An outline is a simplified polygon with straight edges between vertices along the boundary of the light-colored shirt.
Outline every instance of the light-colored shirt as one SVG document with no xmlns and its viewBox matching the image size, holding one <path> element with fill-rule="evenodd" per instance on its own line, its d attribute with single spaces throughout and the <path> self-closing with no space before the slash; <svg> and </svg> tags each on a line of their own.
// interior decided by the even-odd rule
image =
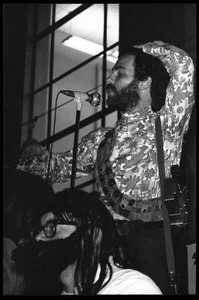
<svg viewBox="0 0 199 300">
<path fill-rule="evenodd" d="M 132 269 L 125 269 L 119 268 L 113 264 L 112 269 L 113 267 L 113 273 L 112 277 L 110 281 L 105 287 L 100 290 L 98 294 L 107 295 L 122 295 L 120 294 L 130 295 L 134 294 L 141 295 L 145 294 L 147 295 L 162 294 L 161 290 L 158 287 L 151 278 L 140 272 Z"/>
<path fill-rule="evenodd" d="M 171 78 L 167 90 L 165 104 L 158 113 L 153 112 L 150 106 L 141 111 L 132 113 L 128 112 L 124 113 L 119 121 L 117 121 L 114 127 L 113 147 L 110 157 L 110 161 L 115 180 L 118 188 L 127 198 L 136 200 L 132 208 L 131 219 L 140 219 L 144 221 L 157 221 L 162 219 L 161 199 L 158 199 L 160 195 L 159 172 L 157 160 L 157 152 L 155 134 L 155 120 L 159 113 L 162 127 L 165 168 L 165 177 L 171 177 L 170 169 L 172 165 L 179 165 L 181 156 L 184 135 L 187 131 L 194 103 L 193 84 L 194 66 L 192 60 L 186 52 L 171 45 L 158 41 L 141 45 L 143 51 L 159 58 L 166 68 Z M 99 182 L 99 175 L 96 166 L 96 161 L 99 144 L 104 140 L 106 133 L 113 128 L 99 128 L 91 132 L 82 139 L 78 147 L 77 160 L 77 170 L 76 177 L 85 176 L 92 172 L 96 172 L 97 185 L 107 207 L 113 212 L 113 209 L 107 201 Z M 50 179 L 52 183 L 66 181 L 70 179 L 72 168 L 73 149 L 62 153 L 52 153 L 50 168 Z M 17 168 L 34 174 L 40 176 L 45 179 L 48 171 L 48 161 L 49 155 L 46 151 L 43 156 L 43 163 L 35 157 L 31 165 L 18 165 Z"/>
<path fill-rule="evenodd" d="M 111 279 L 97 294 L 102 295 L 130 295 L 134 294 L 141 295 L 149 295 L 162 294 L 161 290 L 159 288 L 150 277 L 136 270 L 130 269 L 125 269 L 118 267 L 114 265 L 112 257 L 110 257 L 110 262 L 112 267 L 112 271 L 113 271 Z M 100 267 L 99 266 L 96 274 L 95 281 L 98 279 L 100 271 Z M 104 283 L 108 280 L 110 271 L 108 270 L 106 277 L 104 280 Z M 61 295 L 72 295 L 63 291 Z M 74 294 L 78 294 L 75 291 Z"/>
</svg>

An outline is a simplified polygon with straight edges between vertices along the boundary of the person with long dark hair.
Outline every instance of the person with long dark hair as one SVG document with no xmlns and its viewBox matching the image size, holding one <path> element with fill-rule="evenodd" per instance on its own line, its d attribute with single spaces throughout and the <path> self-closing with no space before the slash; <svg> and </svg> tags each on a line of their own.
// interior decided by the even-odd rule
<svg viewBox="0 0 199 300">
<path fill-rule="evenodd" d="M 55 284 L 53 280 L 61 283 L 59 289 L 55 290 L 62 295 L 76 294 L 81 295 L 112 294 L 161 294 L 160 290 L 152 280 L 147 276 L 129 267 L 129 261 L 124 257 L 123 249 L 114 220 L 109 211 L 99 199 L 96 193 L 90 193 L 80 190 L 65 190 L 57 194 L 55 204 L 49 209 L 44 209 L 31 216 L 28 221 L 27 225 L 30 235 L 29 241 L 20 246 L 13 256 L 19 260 L 19 257 L 28 259 L 29 263 L 32 261 L 43 269 L 46 274 L 46 278 L 51 276 L 51 284 Z M 35 286 L 35 295 L 40 295 L 39 287 Z M 46 281 L 44 276 L 42 280 Z M 42 281 L 40 281 L 40 286 L 42 285 Z"/>
<path fill-rule="evenodd" d="M 21 237 L 26 238 L 26 226 L 29 216 L 33 216 L 35 212 L 45 207 L 46 210 L 48 205 L 51 202 L 55 194 L 52 188 L 43 180 L 35 176 L 10 167 L 3 166 L 3 171 L 3 296 L 22 296 L 27 295 L 26 292 L 27 283 L 25 273 L 29 275 L 30 267 L 30 261 L 27 267 L 12 260 L 12 251 L 16 248 Z"/>
</svg>

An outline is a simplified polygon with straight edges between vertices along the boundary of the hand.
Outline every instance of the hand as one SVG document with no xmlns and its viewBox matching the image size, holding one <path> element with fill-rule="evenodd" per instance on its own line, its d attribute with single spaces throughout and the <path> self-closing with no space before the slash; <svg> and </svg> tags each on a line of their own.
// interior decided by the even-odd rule
<svg viewBox="0 0 199 300">
<path fill-rule="evenodd" d="M 34 139 L 30 139 L 26 141 L 25 141 L 22 147 L 21 152 L 21 156 L 19 160 L 19 164 L 23 164 L 23 163 L 27 164 L 31 163 L 34 157 L 38 157 L 36 158 L 40 161 L 44 160 L 43 159 L 42 157 L 45 151 L 38 142 Z"/>
</svg>

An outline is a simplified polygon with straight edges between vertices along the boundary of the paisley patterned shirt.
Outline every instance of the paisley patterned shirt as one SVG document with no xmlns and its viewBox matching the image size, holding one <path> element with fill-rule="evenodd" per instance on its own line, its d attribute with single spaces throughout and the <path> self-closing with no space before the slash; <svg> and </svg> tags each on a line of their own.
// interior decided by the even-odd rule
<svg viewBox="0 0 199 300">
<path fill-rule="evenodd" d="M 192 60 L 186 52 L 171 45 L 158 41 L 139 46 L 147 53 L 157 57 L 162 61 L 170 76 L 170 81 L 167 90 L 165 104 L 158 113 L 153 112 L 150 106 L 138 112 L 127 112 L 123 114 L 120 120 L 116 122 L 114 128 L 113 145 L 110 157 L 110 161 L 112 169 L 118 189 L 129 198 L 133 198 L 135 202 L 132 209 L 131 219 L 141 219 L 144 221 L 156 221 L 162 219 L 159 178 L 159 173 L 157 161 L 157 153 L 155 135 L 155 120 L 158 114 L 160 115 L 163 137 L 163 145 L 165 160 L 165 172 L 166 177 L 171 177 L 170 171 L 170 167 L 180 163 L 183 139 L 183 135 L 187 132 L 192 110 L 194 104 L 193 83 L 194 66 Z M 104 140 L 106 133 L 113 128 L 99 128 L 91 132 L 83 138 L 78 146 L 77 165 L 77 170 L 76 177 L 86 176 L 91 172 L 96 171 L 97 185 L 107 207 L 112 210 L 100 186 L 98 179 L 98 172 L 96 168 L 96 161 L 99 144 Z M 73 151 L 71 150 L 64 153 L 53 153 L 50 162 L 50 179 L 52 183 L 66 181 L 70 179 L 72 168 L 72 163 Z M 27 172 L 33 173 L 45 179 L 47 175 L 49 156 L 47 150 L 43 156 L 43 162 L 40 162 L 36 157 L 30 165 L 18 165 L 17 168 Z"/>
</svg>

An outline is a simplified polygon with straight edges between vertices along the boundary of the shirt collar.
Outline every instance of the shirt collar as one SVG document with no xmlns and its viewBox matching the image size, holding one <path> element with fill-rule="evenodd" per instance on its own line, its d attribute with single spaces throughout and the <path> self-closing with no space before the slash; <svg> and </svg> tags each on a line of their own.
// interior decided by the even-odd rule
<svg viewBox="0 0 199 300">
<path fill-rule="evenodd" d="M 121 113 L 121 119 L 116 122 L 116 127 L 121 126 L 128 125 L 126 124 L 136 122 L 138 121 L 145 118 L 150 116 L 155 113 L 151 110 L 151 106 L 148 106 L 139 111 L 133 112 L 129 112 Z"/>
</svg>

